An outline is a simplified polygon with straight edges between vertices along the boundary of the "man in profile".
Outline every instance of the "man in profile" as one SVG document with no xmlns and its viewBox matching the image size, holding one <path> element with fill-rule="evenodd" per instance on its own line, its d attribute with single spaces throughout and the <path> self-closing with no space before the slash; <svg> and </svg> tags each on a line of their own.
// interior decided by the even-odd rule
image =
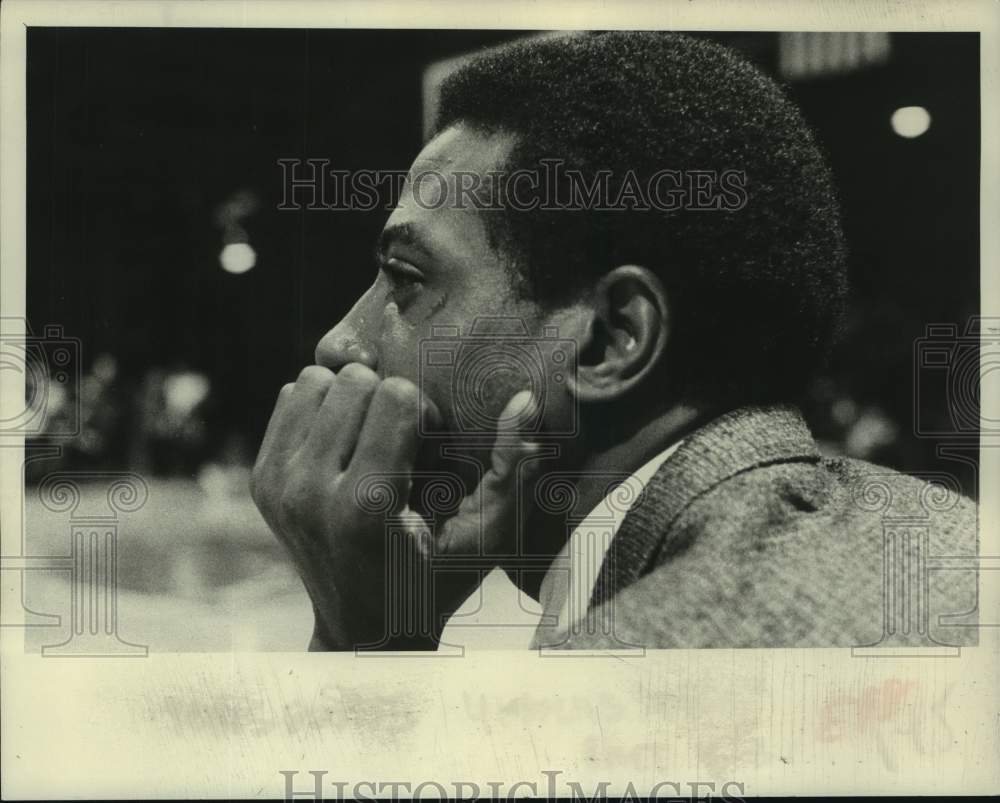
<svg viewBox="0 0 1000 803">
<path fill-rule="evenodd" d="M 375 282 L 317 346 L 315 360 L 279 397 L 254 470 L 254 501 L 295 560 L 316 612 L 312 649 L 436 648 L 445 622 L 490 570 L 499 566 L 544 606 L 535 644 L 554 648 L 871 646 L 884 640 L 888 568 L 881 516 L 887 510 L 928 520 L 930 554 L 976 548 L 975 509 L 969 501 L 888 469 L 821 455 L 795 405 L 832 344 L 845 296 L 845 248 L 831 175 L 801 115 L 773 82 L 732 52 L 703 40 L 659 32 L 614 32 L 532 40 L 485 52 L 451 76 L 442 88 L 436 133 L 416 158 L 403 191 L 378 240 Z M 917 624 L 906 638 L 966 644 L 971 628 L 947 627 L 927 614 L 970 612 L 975 606 L 975 584 L 932 575 Z M 437 508 L 420 490 L 449 471 L 462 488 Z M 433 193 L 421 178 L 438 177 Z"/>
</svg>

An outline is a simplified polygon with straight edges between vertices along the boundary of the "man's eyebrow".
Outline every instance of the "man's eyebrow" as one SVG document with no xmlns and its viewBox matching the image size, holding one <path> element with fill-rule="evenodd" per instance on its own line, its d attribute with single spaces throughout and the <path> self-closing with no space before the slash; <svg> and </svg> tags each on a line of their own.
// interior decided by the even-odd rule
<svg viewBox="0 0 1000 803">
<path fill-rule="evenodd" d="M 412 223 L 400 223 L 384 228 L 378 235 L 374 249 L 374 254 L 377 261 L 385 261 L 389 246 L 394 242 L 413 247 L 427 254 L 429 251 L 418 229 Z"/>
</svg>

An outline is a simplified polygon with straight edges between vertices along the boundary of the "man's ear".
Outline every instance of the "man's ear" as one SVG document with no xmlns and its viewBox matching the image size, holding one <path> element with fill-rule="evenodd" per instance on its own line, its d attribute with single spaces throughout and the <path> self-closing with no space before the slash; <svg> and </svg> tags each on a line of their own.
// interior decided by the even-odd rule
<svg viewBox="0 0 1000 803">
<path fill-rule="evenodd" d="M 586 314 L 586 319 L 577 322 L 587 324 L 578 330 L 578 368 L 569 387 L 580 402 L 612 401 L 625 395 L 646 381 L 662 360 L 669 336 L 669 310 L 667 294 L 662 283 L 649 269 L 634 265 L 622 265 L 604 274 L 578 312 Z"/>
</svg>

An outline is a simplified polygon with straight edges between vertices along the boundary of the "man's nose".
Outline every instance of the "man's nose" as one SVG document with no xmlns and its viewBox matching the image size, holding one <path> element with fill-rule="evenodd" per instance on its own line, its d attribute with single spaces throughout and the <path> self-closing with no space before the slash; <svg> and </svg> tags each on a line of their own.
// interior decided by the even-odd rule
<svg viewBox="0 0 1000 803">
<path fill-rule="evenodd" d="M 345 365 L 352 362 L 360 363 L 375 371 L 378 363 L 377 351 L 369 330 L 370 323 L 365 310 L 365 297 L 362 297 L 351 311 L 334 327 L 321 338 L 316 347 L 314 356 L 316 364 L 337 372 Z"/>
</svg>

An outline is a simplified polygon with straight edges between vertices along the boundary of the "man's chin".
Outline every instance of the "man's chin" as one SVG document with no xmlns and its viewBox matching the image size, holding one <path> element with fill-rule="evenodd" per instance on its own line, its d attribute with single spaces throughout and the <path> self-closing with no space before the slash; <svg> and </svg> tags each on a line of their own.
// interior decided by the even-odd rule
<svg viewBox="0 0 1000 803">
<path fill-rule="evenodd" d="M 480 476 L 475 464 L 469 462 L 470 456 L 461 455 L 464 460 L 446 455 L 457 446 L 444 439 L 426 439 L 422 444 L 415 461 L 413 476 L 414 480 L 409 501 L 410 507 L 424 516 L 439 522 L 445 520 L 455 513 L 461 500 L 475 490 Z"/>
</svg>

